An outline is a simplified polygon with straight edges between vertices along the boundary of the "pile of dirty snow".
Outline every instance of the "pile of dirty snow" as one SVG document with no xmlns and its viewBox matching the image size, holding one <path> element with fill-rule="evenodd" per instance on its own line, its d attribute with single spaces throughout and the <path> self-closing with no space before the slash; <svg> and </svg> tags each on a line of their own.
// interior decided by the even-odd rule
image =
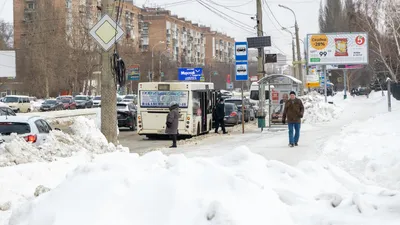
<svg viewBox="0 0 400 225">
<path fill-rule="evenodd" d="M 327 160 L 336 162 L 341 167 L 353 175 L 368 183 L 398 190 L 400 190 L 400 129 L 400 117 L 398 116 L 400 112 L 400 106 L 390 113 L 385 113 L 381 114 L 362 122 L 356 121 L 341 130 L 340 137 L 335 137 L 328 141 L 324 149 L 322 158 Z M 394 102 L 398 106 L 398 102 Z"/>
<path fill-rule="evenodd" d="M 342 108 L 336 105 L 328 103 L 325 103 L 324 96 L 316 92 L 310 92 L 309 94 L 299 97 L 303 102 L 304 107 L 304 111 L 303 122 L 312 124 L 316 123 L 327 122 L 331 121 L 339 116 L 342 111 Z"/>
<path fill-rule="evenodd" d="M 32 162 L 49 161 L 48 162 L 56 160 L 59 157 L 69 157 L 73 155 L 77 152 L 86 152 L 90 154 L 100 154 L 108 152 L 121 151 L 127 151 L 127 149 L 120 146 L 115 146 L 107 141 L 105 137 L 96 126 L 95 121 L 82 117 L 76 117 L 74 123 L 70 126 L 71 134 L 67 134 L 61 131 L 52 130 L 45 143 L 38 145 L 27 143 L 24 139 L 20 138 L 15 135 L 15 139 L 9 143 L 0 144 L 0 167 L 9 166 Z"/>
<path fill-rule="evenodd" d="M 121 153 L 98 155 L 89 163 L 78 167 L 69 173 L 58 186 L 17 208 L 13 207 L 9 223 L 15 225 L 59 225 L 64 224 L 85 225 L 89 224 L 108 225 L 142 224 L 149 225 L 184 225 L 193 224 L 204 225 L 208 224 L 231 225 L 260 225 L 271 224 L 278 225 L 353 224 L 374 225 L 378 224 L 393 225 L 398 224 L 398 212 L 393 209 L 400 208 L 400 195 L 396 192 L 363 185 L 353 177 L 337 168 L 312 162 L 304 162 L 297 168 L 289 166 L 277 161 L 267 160 L 262 156 L 251 153 L 249 149 L 242 147 L 220 157 L 204 158 L 187 158 L 182 155 L 165 156 L 159 152 L 153 152 L 140 157 L 135 154 Z M 50 174 L 52 169 L 42 175 Z M 30 195 L 35 194 L 33 189 Z"/>
</svg>

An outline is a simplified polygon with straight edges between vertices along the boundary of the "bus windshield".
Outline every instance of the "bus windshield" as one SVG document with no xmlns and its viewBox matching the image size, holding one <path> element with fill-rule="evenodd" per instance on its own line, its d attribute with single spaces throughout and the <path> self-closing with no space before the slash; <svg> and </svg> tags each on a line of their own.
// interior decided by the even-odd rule
<svg viewBox="0 0 400 225">
<path fill-rule="evenodd" d="M 146 108 L 146 107 L 150 108 L 167 108 L 174 102 L 178 103 L 178 104 L 180 108 L 187 108 L 188 106 L 189 95 L 188 91 L 141 91 L 140 94 L 140 106 Z"/>
</svg>

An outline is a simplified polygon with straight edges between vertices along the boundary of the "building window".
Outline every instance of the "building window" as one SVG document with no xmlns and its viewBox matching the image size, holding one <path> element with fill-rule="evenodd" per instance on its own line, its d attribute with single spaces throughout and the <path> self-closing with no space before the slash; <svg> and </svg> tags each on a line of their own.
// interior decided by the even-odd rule
<svg viewBox="0 0 400 225">
<path fill-rule="evenodd" d="M 35 9 L 35 4 L 33 3 L 28 3 L 27 6 L 28 9 Z"/>
</svg>

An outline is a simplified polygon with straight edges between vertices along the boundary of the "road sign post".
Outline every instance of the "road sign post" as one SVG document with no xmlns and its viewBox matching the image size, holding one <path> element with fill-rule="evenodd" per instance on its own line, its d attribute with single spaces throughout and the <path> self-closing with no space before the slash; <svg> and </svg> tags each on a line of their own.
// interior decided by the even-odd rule
<svg viewBox="0 0 400 225">
<path fill-rule="evenodd" d="M 242 105 L 241 109 L 242 113 L 242 133 L 244 133 L 244 115 L 245 113 L 244 108 L 245 110 L 244 103 L 244 82 L 248 81 L 249 77 L 248 76 L 248 46 L 247 42 L 236 42 L 235 45 L 235 59 L 236 63 L 235 68 L 236 68 L 235 79 L 237 81 L 242 81 L 241 89 L 242 101 Z"/>
<path fill-rule="evenodd" d="M 101 116 L 101 131 L 108 141 L 114 144 L 117 144 L 117 120 L 112 118 L 117 118 L 116 99 L 117 89 L 115 80 L 112 75 L 109 50 L 114 46 L 124 33 L 122 29 L 109 15 L 112 15 L 114 5 L 111 0 L 102 0 L 102 17 L 92 28 L 89 32 L 90 34 L 104 50 L 101 56 L 102 58 L 101 87 L 102 95 L 107 97 L 102 99 Z"/>
</svg>

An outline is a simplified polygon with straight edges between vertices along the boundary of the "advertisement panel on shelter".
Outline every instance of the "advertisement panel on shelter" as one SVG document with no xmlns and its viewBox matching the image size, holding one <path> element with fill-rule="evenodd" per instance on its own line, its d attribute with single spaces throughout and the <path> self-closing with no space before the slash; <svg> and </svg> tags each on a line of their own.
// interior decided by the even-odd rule
<svg viewBox="0 0 400 225">
<path fill-rule="evenodd" d="M 338 33 L 316 34 L 308 34 L 307 37 L 308 49 L 307 47 L 308 57 L 308 65 L 341 65 L 368 64 L 368 37 L 367 33 L 360 32 L 358 33 Z"/>
<path fill-rule="evenodd" d="M 284 87 L 281 88 L 277 87 L 279 88 L 274 88 L 271 92 L 271 122 L 274 123 L 280 123 L 282 122 L 283 114 L 285 103 L 289 98 L 289 94 L 291 90 Z"/>
</svg>

